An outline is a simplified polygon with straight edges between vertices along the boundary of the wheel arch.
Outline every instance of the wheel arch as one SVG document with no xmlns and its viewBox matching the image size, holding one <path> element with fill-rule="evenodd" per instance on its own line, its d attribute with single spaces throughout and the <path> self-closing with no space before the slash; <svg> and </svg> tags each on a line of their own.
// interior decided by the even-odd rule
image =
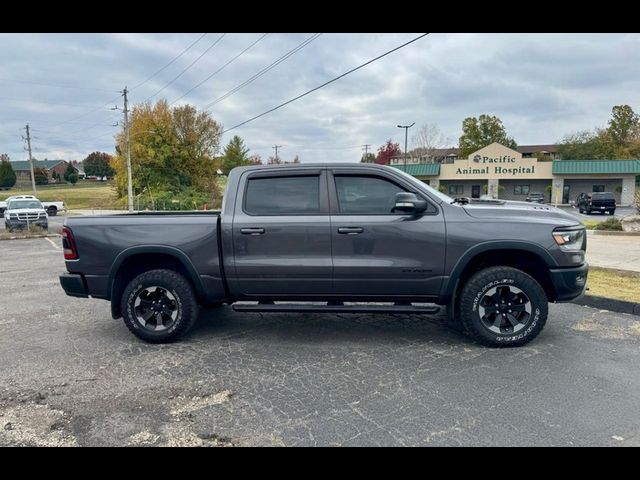
<svg viewBox="0 0 640 480">
<path fill-rule="evenodd" d="M 449 303 L 456 298 L 460 289 L 472 274 L 484 268 L 501 265 L 517 268 L 532 276 L 542 286 L 550 301 L 554 301 L 557 295 L 548 269 L 558 266 L 556 261 L 549 252 L 535 243 L 523 241 L 492 241 L 479 244 L 466 251 L 456 263 L 442 293 L 442 303 Z"/>
<path fill-rule="evenodd" d="M 120 304 L 120 298 L 129 281 L 145 271 L 162 268 L 174 270 L 186 277 L 191 284 L 199 298 L 204 297 L 204 288 L 201 280 L 192 262 L 184 252 L 174 247 L 159 245 L 155 246 L 141 246 L 128 248 L 120 253 L 113 262 L 108 279 L 107 299 L 111 300 L 111 311 L 113 318 L 121 317 Z"/>
</svg>

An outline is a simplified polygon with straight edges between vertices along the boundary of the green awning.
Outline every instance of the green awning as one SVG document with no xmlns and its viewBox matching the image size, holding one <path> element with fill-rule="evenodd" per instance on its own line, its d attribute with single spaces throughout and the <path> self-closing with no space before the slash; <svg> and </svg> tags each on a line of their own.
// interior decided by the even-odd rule
<svg viewBox="0 0 640 480">
<path fill-rule="evenodd" d="M 553 160 L 552 173 L 555 175 L 580 174 L 604 174 L 608 175 L 615 174 L 640 174 L 640 160 Z"/>
<path fill-rule="evenodd" d="M 425 163 L 423 164 L 411 164 L 405 165 L 388 165 L 405 172 L 411 175 L 416 177 L 425 176 L 438 176 L 440 173 L 440 163 Z"/>
</svg>

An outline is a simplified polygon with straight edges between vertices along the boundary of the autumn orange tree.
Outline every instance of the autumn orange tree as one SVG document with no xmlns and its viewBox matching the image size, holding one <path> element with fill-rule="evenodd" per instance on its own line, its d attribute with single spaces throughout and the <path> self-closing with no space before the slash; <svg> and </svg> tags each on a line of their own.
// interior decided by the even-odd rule
<svg viewBox="0 0 640 480">
<path fill-rule="evenodd" d="M 219 203 L 221 193 L 216 174 L 219 164 L 219 159 L 215 157 L 219 150 L 222 125 L 214 120 L 207 111 L 198 111 L 191 105 L 170 107 L 164 99 L 153 104 L 148 102 L 136 105 L 132 108 L 130 116 L 130 132 L 132 176 L 134 195 L 144 194 L 149 196 L 152 201 L 156 198 L 169 198 L 181 195 L 202 200 L 194 200 L 190 203 Z M 118 195 L 122 197 L 126 196 L 127 186 L 126 153 L 124 130 L 116 136 L 116 154 L 111 162 L 115 172 L 115 182 Z"/>
</svg>

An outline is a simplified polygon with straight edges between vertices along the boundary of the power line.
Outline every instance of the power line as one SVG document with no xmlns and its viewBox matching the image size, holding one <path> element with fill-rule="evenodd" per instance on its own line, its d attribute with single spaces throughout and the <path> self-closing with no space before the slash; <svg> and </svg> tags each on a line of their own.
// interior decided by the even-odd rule
<svg viewBox="0 0 640 480">
<path fill-rule="evenodd" d="M 16 83 L 23 84 L 27 84 L 44 86 L 58 88 L 83 89 L 99 91 L 108 92 L 114 92 L 110 89 L 105 89 L 92 87 L 72 85 L 46 84 L 48 83 L 35 82 L 23 80 L 17 80 L 4 78 L 0 78 L 0 81 Z"/>
<path fill-rule="evenodd" d="M 99 110 L 103 109 L 112 104 L 120 98 L 120 94 L 112 100 L 110 100 L 101 106 L 94 108 L 90 110 L 85 113 L 79 115 L 55 124 L 49 127 L 49 129 L 55 128 L 61 125 L 67 124 L 81 118 L 83 118 Z"/>
<path fill-rule="evenodd" d="M 84 104 L 78 104 L 57 102 L 53 102 L 40 100 L 36 100 L 18 99 L 7 97 L 0 97 L 0 100 L 3 100 L 16 103 L 45 104 L 43 105 L 58 105 L 75 107 L 82 108 L 101 108 L 94 105 Z"/>
<path fill-rule="evenodd" d="M 209 51 L 218 44 L 227 33 L 224 33 L 219 37 L 201 54 L 174 78 L 166 84 L 160 89 L 144 101 L 148 101 L 152 98 L 157 95 L 174 82 L 180 77 L 196 63 Z"/>
<path fill-rule="evenodd" d="M 206 105 L 203 109 L 206 110 L 230 96 L 251 83 L 281 63 L 319 37 L 323 33 L 316 33 L 288 52 L 283 55 L 266 67 L 242 83 L 215 100 Z"/>
<path fill-rule="evenodd" d="M 190 89 L 181 96 L 176 99 L 169 104 L 172 105 L 206 82 L 225 68 L 234 61 L 241 56 L 258 43 L 268 35 L 268 33 L 264 33 L 264 34 L 234 57 L 226 63 L 203 80 Z"/>
<path fill-rule="evenodd" d="M 276 106 L 262 113 L 223 131 L 223 134 L 253 121 L 295 101 L 328 85 L 372 63 L 430 34 L 429 33 L 425 33 L 372 59 L 338 76 L 310 90 Z"/>
<path fill-rule="evenodd" d="M 203 38 L 208 34 L 204 33 L 197 39 L 188 46 L 178 55 L 165 65 L 143 81 L 137 84 L 130 89 L 130 91 L 135 89 L 141 86 L 150 80 L 168 67 L 181 57 L 189 50 L 195 45 Z"/>
<path fill-rule="evenodd" d="M 120 99 L 120 93 L 118 96 L 110 100 L 106 103 L 101 106 L 92 109 L 82 114 L 64 121 L 55 124 L 49 127 L 49 129 L 52 129 L 62 125 L 70 123 L 78 119 L 83 118 L 99 110 L 111 105 L 115 102 Z M 202 38 L 207 34 L 205 33 L 194 42 L 164 67 L 156 72 L 145 80 L 137 85 L 138 86 L 143 84 L 172 63 L 199 41 Z M 102 122 L 90 126 L 89 129 L 97 126 Z"/>
</svg>

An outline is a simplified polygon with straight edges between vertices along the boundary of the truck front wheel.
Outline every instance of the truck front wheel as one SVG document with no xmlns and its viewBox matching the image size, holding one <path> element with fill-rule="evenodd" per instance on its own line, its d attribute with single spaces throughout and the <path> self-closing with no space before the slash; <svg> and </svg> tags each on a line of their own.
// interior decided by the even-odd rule
<svg viewBox="0 0 640 480">
<path fill-rule="evenodd" d="M 124 321 L 129 330 L 140 339 L 150 343 L 168 343 L 176 340 L 186 333 L 193 325 L 197 319 L 199 311 L 199 306 L 193 289 L 187 278 L 172 270 L 158 269 L 145 272 L 132 279 L 125 289 L 121 301 L 121 309 Z"/>
<path fill-rule="evenodd" d="M 483 345 L 494 347 L 523 346 L 537 336 L 545 325 L 548 313 L 548 300 L 543 288 L 534 278 L 522 271 L 514 268 L 499 266 L 487 268 L 476 273 L 463 285 L 460 296 L 459 313 L 461 322 L 466 332 Z"/>
</svg>

